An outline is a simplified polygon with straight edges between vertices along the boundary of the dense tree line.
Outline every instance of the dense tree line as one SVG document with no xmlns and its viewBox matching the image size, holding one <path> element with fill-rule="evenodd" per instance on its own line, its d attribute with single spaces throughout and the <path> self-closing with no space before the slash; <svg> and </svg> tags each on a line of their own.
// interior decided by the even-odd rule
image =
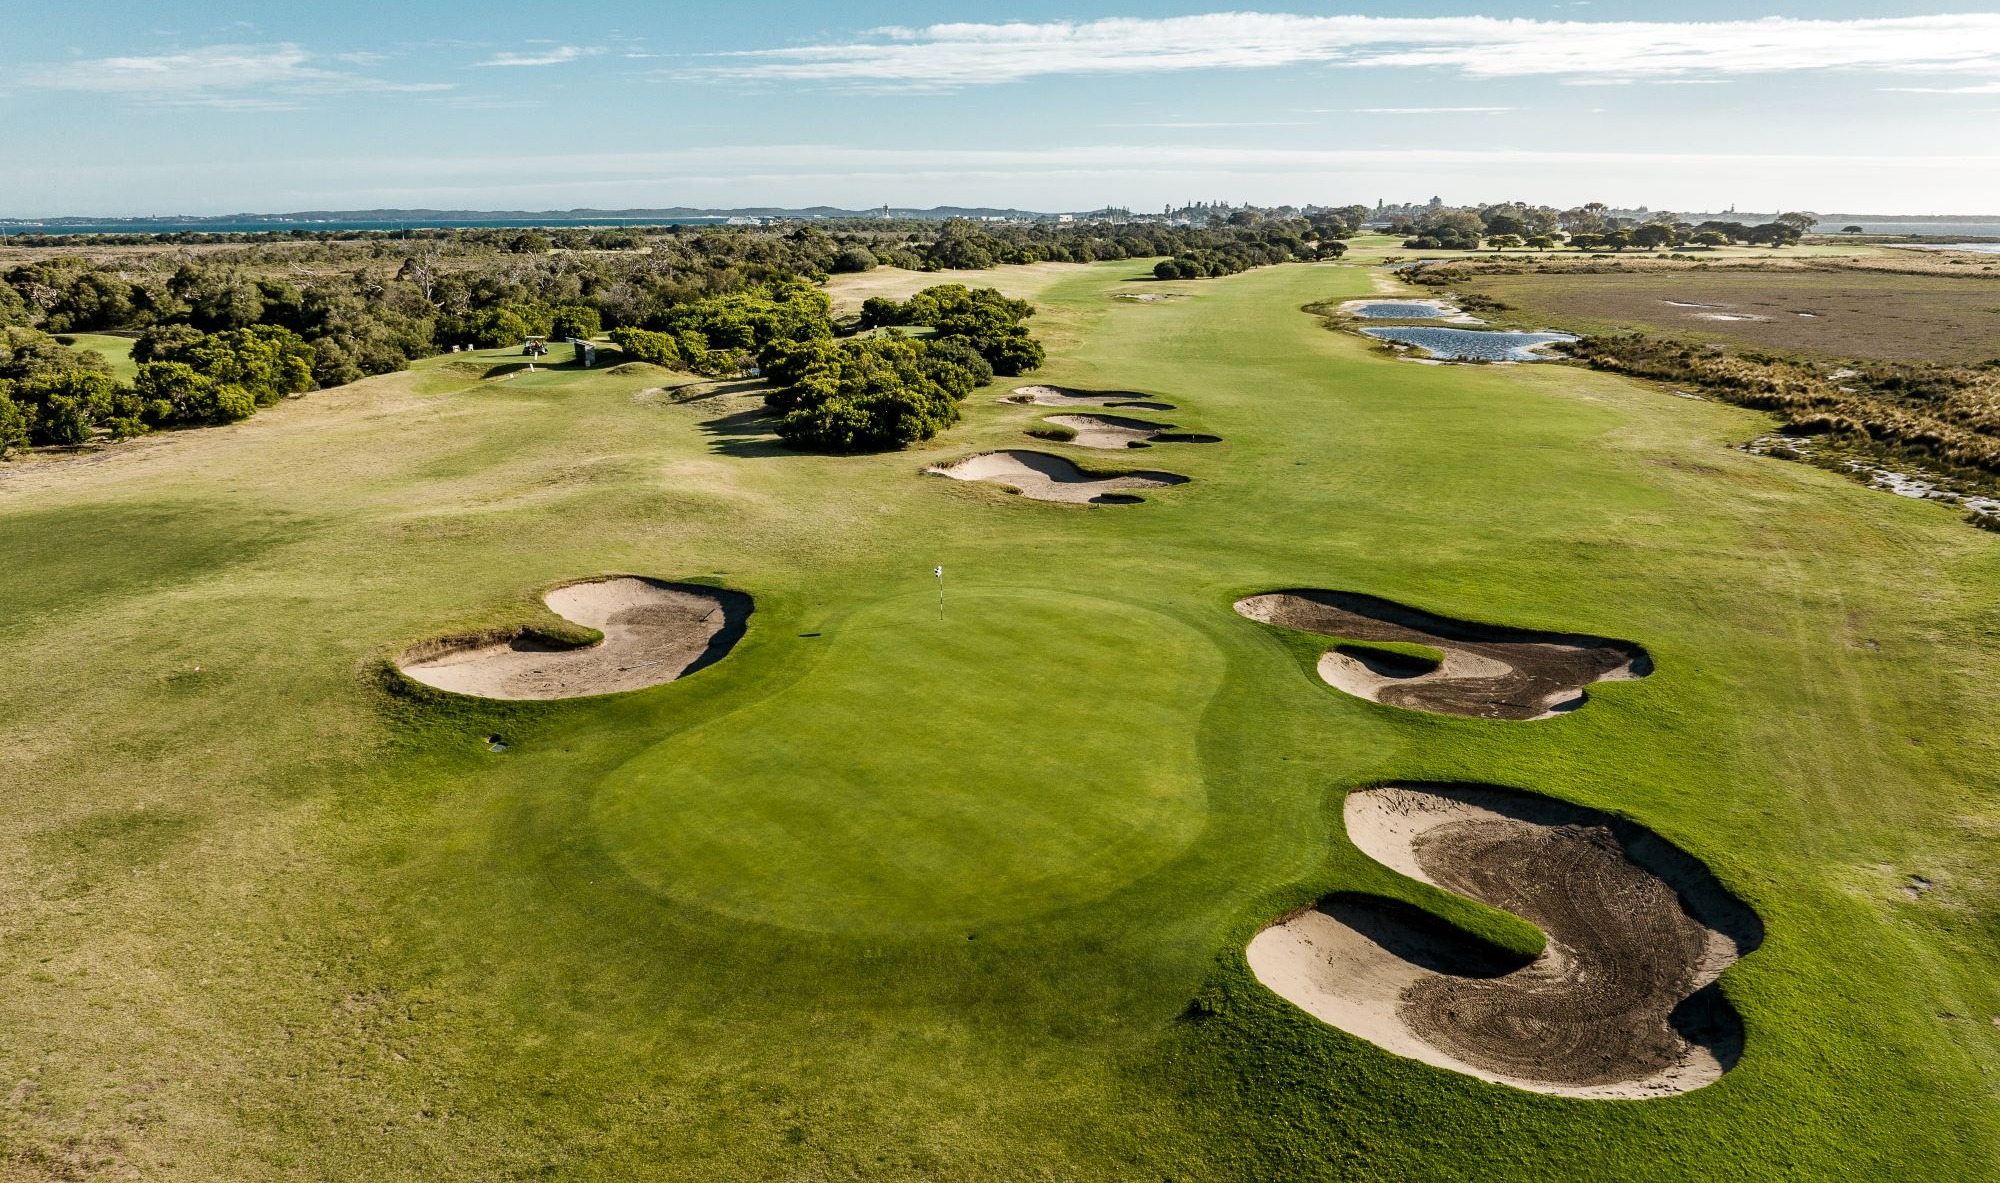
<svg viewBox="0 0 2000 1183">
<path fill-rule="evenodd" d="M 1706 248 L 1736 244 L 1792 246 L 1817 223 L 1812 214 L 1784 213 L 1770 222 L 1752 226 L 1732 221 L 1708 220 L 1692 224 L 1664 210 L 1640 219 L 1614 217 L 1603 204 L 1595 203 L 1563 211 L 1518 203 L 1503 203 L 1475 208 L 1436 207 L 1392 221 L 1391 231 L 1405 235 L 1404 247 L 1419 250 L 1474 250 L 1484 245 L 1500 249 L 1527 247 L 1549 250 L 1565 242 L 1581 250 L 1600 250 Z"/>
<path fill-rule="evenodd" d="M 393 236 L 368 232 L 259 235 L 237 247 L 201 251 L 53 253 L 0 270 L 0 326 L 57 334 L 112 331 L 141 333 L 135 361 L 183 368 L 143 374 L 147 395 L 100 389 L 97 378 L 66 378 L 79 388 L 66 394 L 32 384 L 10 399 L 17 412 L 30 399 L 28 438 L 45 442 L 236 418 L 275 395 L 214 362 L 219 346 L 196 351 L 200 338 L 228 340 L 232 349 L 284 336 L 291 363 L 282 394 L 298 392 L 297 362 L 309 368 L 303 389 L 337 385 L 404 368 L 413 360 L 456 348 L 504 348 L 532 335 L 591 338 L 609 330 L 629 355 L 704 374 L 742 373 L 774 341 L 831 337 L 831 321 L 813 284 L 834 273 L 891 265 L 920 270 L 1172 256 L 1178 274 L 1207 275 L 1335 253 L 1356 223 L 1337 212 L 1276 216 L 1240 209 L 1205 226 L 1134 223 L 837 222 L 767 227 L 439 231 Z M 898 313 L 904 326 L 930 328 L 938 342 L 952 338 L 996 372 L 1013 375 L 1041 364 L 1041 350 L 1021 325 L 1027 313 L 971 298 L 947 312 L 935 297 Z"/>
<path fill-rule="evenodd" d="M 117 382 L 99 353 L 69 347 L 39 330 L 16 327 L 0 328 L 0 454 L 29 445 L 55 446 L 83 444 L 102 432 L 114 438 L 128 438 L 157 428 L 224 423 L 248 417 L 257 409 L 312 387 L 313 348 L 289 330 L 273 326 L 255 326 L 209 334 L 179 324 L 150 328 L 135 345 L 134 357 L 141 362 L 134 383 Z"/>
</svg>

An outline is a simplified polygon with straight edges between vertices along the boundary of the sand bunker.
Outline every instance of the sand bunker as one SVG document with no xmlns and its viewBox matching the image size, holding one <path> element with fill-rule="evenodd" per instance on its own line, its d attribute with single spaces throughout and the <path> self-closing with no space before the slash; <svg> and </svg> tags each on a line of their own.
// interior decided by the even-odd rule
<svg viewBox="0 0 2000 1183">
<path fill-rule="evenodd" d="M 545 604 L 560 616 L 603 633 L 599 643 L 580 647 L 561 646 L 529 635 L 494 641 L 450 639 L 416 645 L 399 656 L 398 666 L 413 679 L 443 690 L 483 697 L 514 700 L 558 699 L 627 691 L 673 681 L 721 659 L 742 636 L 752 607 L 749 596 L 726 590 L 633 577 L 622 577 L 566 585 L 546 593 Z"/>
<path fill-rule="evenodd" d="M 1166 487 L 1186 483 L 1189 478 L 1167 472 L 1141 471 L 1109 475 L 1088 474 L 1063 457 L 1035 451 L 1011 450 L 978 455 L 951 465 L 931 468 L 926 471 L 959 480 L 990 482 L 1004 486 L 1026 497 L 1047 501 L 1095 504 L 1134 504 L 1143 500 L 1126 491 Z"/>
<path fill-rule="evenodd" d="M 1317 671 L 1326 682 L 1348 693 L 1390 706 L 1487 719 L 1531 720 L 1548 718 L 1580 707 L 1586 699 L 1584 687 L 1598 681 L 1635 679 L 1651 673 L 1651 660 L 1640 646 L 1599 637 L 1511 629 L 1454 620 L 1362 594 L 1316 590 L 1291 590 L 1246 598 L 1234 605 L 1240 614 L 1260 622 L 1353 642 L 1414 644 L 1443 653 L 1442 663 L 1363 645 L 1338 645 L 1321 658 Z"/>
<path fill-rule="evenodd" d="M 1144 394 L 1126 391 L 1088 391 L 1045 385 L 1017 388 L 1011 395 L 1005 396 L 999 401 L 1014 403 L 1049 406 L 1098 406 L 1125 407 L 1153 410 L 1174 410 L 1174 405 L 1152 400 Z"/>
<path fill-rule="evenodd" d="M 1744 1040 L 1741 1021 L 1713 983 L 1724 968 L 1760 944 L 1763 928 L 1754 913 L 1727 893 L 1700 862 L 1641 827 L 1584 808 L 1509 790 L 1472 786 L 1393 786 L 1350 793 L 1344 810 L 1348 835 L 1364 853 L 1407 875 L 1535 922 L 1549 939 L 1545 951 L 1525 964 L 1406 904 L 1353 894 L 1331 897 L 1260 932 L 1248 947 L 1248 964 L 1262 983 L 1309 1013 L 1399 1055 L 1523 1089 L 1582 1098 L 1643 1098 L 1691 1091 L 1718 1078 L 1738 1061 Z"/>
<path fill-rule="evenodd" d="M 1067 442 L 1085 447 L 1105 449 L 1118 449 L 1148 446 L 1153 443 L 1206 443 L 1221 442 L 1218 436 L 1176 432 L 1172 425 L 1127 417 L 1093 414 L 1050 416 L 1046 422 L 1075 431 L 1075 436 Z"/>
</svg>

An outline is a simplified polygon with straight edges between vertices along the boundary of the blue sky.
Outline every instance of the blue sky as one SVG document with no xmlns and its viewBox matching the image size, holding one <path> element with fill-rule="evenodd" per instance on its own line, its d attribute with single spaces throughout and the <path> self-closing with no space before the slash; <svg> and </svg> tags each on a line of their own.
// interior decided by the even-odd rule
<svg viewBox="0 0 2000 1183">
<path fill-rule="evenodd" d="M 1280 4 L 1051 2 L 810 4 L 773 0 L 691 5 L 602 0 L 549 3 L 354 0 L 294 6 L 203 0 L 12 2 L 0 43 L 0 114 L 11 148 L 0 178 L 0 216 L 155 214 L 382 207 L 527 208 L 949 203 L 1072 209 L 1213 199 L 1267 203 L 1522 199 L 1560 204 L 1926 213 L 2000 213 L 2000 14 L 1915 4 L 1626 3 Z"/>
</svg>

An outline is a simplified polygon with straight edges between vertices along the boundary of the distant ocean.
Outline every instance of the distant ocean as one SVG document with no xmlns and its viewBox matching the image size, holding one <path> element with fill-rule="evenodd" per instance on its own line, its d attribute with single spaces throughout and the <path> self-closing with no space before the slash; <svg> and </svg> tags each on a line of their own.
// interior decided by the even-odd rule
<svg viewBox="0 0 2000 1183">
<path fill-rule="evenodd" d="M 388 231 L 445 228 L 465 229 L 564 228 L 588 229 L 664 225 L 712 225 L 728 223 L 728 216 L 577 219 L 536 218 L 532 215 L 515 219 L 447 219 L 394 221 L 346 220 L 307 221 L 258 219 L 198 221 L 161 220 L 41 223 L 22 222 L 0 223 L 0 235 L 243 233 L 305 231 Z"/>
<path fill-rule="evenodd" d="M 1865 234 L 1894 235 L 1919 235 L 1929 238 L 2000 238 L 2000 221 L 1931 222 L 1860 219 L 1823 219 L 1814 230 L 1818 233 L 1827 234 L 1837 233 L 1850 225 L 1859 225 Z"/>
</svg>

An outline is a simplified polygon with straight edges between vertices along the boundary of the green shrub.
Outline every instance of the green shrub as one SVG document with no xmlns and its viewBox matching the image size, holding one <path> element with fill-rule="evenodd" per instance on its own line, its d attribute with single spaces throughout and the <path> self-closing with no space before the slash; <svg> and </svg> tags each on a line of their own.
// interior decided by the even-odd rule
<svg viewBox="0 0 2000 1183">
<path fill-rule="evenodd" d="M 1030 303 L 1009 298 L 992 288 L 971 289 L 958 283 L 923 288 L 903 304 L 877 297 L 864 302 L 861 318 L 862 328 L 898 325 L 920 325 L 935 328 L 937 343 L 956 342 L 979 354 L 996 375 L 1015 376 L 1039 367 L 1045 359 L 1044 351 L 1021 323 L 1035 315 Z"/>
<path fill-rule="evenodd" d="M 273 404 L 285 396 L 313 389 L 314 350 L 296 334 L 284 328 L 262 325 L 204 335 L 186 343 L 160 343 L 148 353 L 156 362 L 183 363 L 214 383 L 238 387 L 248 393 L 258 406 Z"/>
<path fill-rule="evenodd" d="M 609 338 L 630 359 L 670 368 L 680 368 L 684 361 L 682 352 L 675 337 L 669 334 L 631 327 L 622 327 L 612 331 Z"/>
<path fill-rule="evenodd" d="M 9 455 L 14 451 L 27 446 L 30 441 L 30 421 L 27 412 L 6 393 L 0 391 L 0 458 Z M 0 386 L 11 384 L 0 382 Z"/>
<path fill-rule="evenodd" d="M 228 423 L 249 417 L 258 406 L 253 394 L 240 385 L 215 380 L 185 362 L 150 362 L 141 366 L 135 386 L 146 417 L 160 426 L 186 426 Z"/>
<path fill-rule="evenodd" d="M 551 322 L 550 335 L 560 340 L 577 339 L 589 340 L 602 332 L 601 316 L 595 308 L 579 305 L 566 305 L 555 309 Z"/>
<path fill-rule="evenodd" d="M 897 449 L 930 438 L 959 419 L 958 403 L 977 385 L 974 373 L 937 352 L 929 341 L 890 336 L 823 345 L 803 345 L 771 359 L 795 380 L 766 400 L 772 408 L 782 413 L 777 432 L 789 445 L 807 450 L 843 453 Z"/>
<path fill-rule="evenodd" d="M 833 260 L 830 270 L 836 273 L 846 273 L 863 272 L 874 269 L 878 265 L 878 261 L 874 253 L 864 246 L 856 245 L 843 249 Z"/>
</svg>

